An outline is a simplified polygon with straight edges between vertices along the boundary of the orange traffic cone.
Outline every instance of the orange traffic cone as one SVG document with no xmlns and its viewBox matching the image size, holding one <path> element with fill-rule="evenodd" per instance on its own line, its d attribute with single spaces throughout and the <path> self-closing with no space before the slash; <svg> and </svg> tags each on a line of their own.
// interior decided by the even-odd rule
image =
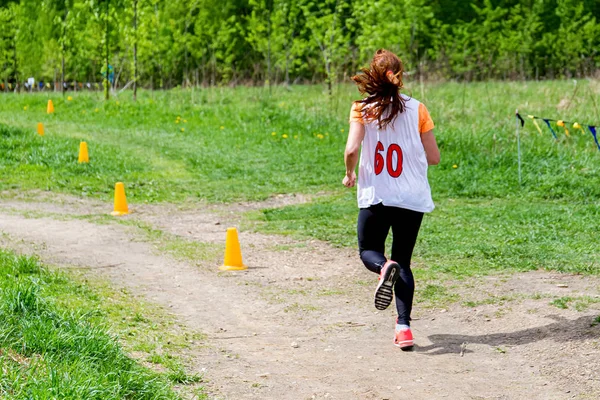
<svg viewBox="0 0 600 400">
<path fill-rule="evenodd" d="M 37 131 L 38 135 L 43 136 L 44 136 L 44 127 L 43 123 L 38 123 L 37 127 Z"/>
<path fill-rule="evenodd" d="M 54 106 L 52 100 L 48 100 L 47 111 L 48 114 L 50 114 L 54 113 Z"/>
<path fill-rule="evenodd" d="M 87 143 L 85 142 L 81 142 L 80 144 L 78 160 L 78 163 L 89 163 L 89 157 Z"/>
<path fill-rule="evenodd" d="M 128 207 L 126 199 L 124 184 L 122 182 L 118 182 L 115 186 L 114 206 L 114 210 L 111 214 L 114 216 L 118 216 L 125 215 L 129 213 Z"/>
<path fill-rule="evenodd" d="M 244 270 L 248 268 L 247 266 L 243 264 L 241 251 L 240 244 L 238 237 L 238 233 L 236 228 L 228 228 L 226 238 L 226 245 L 224 261 L 224 265 L 218 268 L 221 270 L 227 271 Z"/>
</svg>

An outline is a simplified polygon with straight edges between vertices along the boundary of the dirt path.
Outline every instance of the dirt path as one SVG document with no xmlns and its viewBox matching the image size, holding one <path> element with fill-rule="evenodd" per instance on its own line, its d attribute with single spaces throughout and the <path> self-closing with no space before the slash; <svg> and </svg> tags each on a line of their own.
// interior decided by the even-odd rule
<svg viewBox="0 0 600 400">
<path fill-rule="evenodd" d="M 415 352 L 403 353 L 392 345 L 394 319 L 392 309 L 377 314 L 370 301 L 375 278 L 360 265 L 354 251 L 336 249 L 319 242 L 296 242 L 287 238 L 242 232 L 240 236 L 245 261 L 252 269 L 238 273 L 218 273 L 217 262 L 185 263 L 160 254 L 135 229 L 117 224 L 97 224 L 67 217 L 67 213 L 84 215 L 105 212 L 107 205 L 64 197 L 58 202 L 0 201 L 0 231 L 8 235 L 3 241 L 19 251 L 38 254 L 46 262 L 66 267 L 85 266 L 109 278 L 118 286 L 125 286 L 170 309 L 185 325 L 209 335 L 208 347 L 194 348 L 197 371 L 204 371 L 216 399 L 541 399 L 600 398 L 600 326 L 592 324 L 599 311 L 598 303 L 591 302 L 585 311 L 563 310 L 548 304 L 552 296 L 599 298 L 600 279 L 539 272 L 489 278 L 460 283 L 462 299 L 481 300 L 482 305 L 470 309 L 455 304 L 443 310 L 417 308 L 413 326 L 417 344 Z M 235 222 L 235 214 L 165 207 L 140 207 L 132 217 L 181 237 L 208 243 L 223 243 L 225 226 Z M 236 211 L 253 205 L 238 205 Z"/>
</svg>

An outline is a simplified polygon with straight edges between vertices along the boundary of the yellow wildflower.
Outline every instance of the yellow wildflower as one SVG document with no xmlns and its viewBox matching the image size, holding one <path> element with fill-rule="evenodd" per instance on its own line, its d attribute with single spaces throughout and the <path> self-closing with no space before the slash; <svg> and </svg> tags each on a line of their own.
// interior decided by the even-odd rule
<svg viewBox="0 0 600 400">
<path fill-rule="evenodd" d="M 287 134 L 283 134 L 282 137 L 283 138 L 285 139 L 289 137 L 288 136 Z"/>
<path fill-rule="evenodd" d="M 457 169 L 458 167 L 457 163 L 456 165 L 455 163 L 453 166 L 454 169 Z"/>
<path fill-rule="evenodd" d="M 74 99 L 70 96 L 68 96 L 67 99 L 68 101 L 72 101 Z"/>
<path fill-rule="evenodd" d="M 178 119 L 174 122 L 177 124 L 179 124 L 180 121 Z"/>
<path fill-rule="evenodd" d="M 220 129 L 223 130 L 225 129 L 224 126 L 220 126 Z"/>
<path fill-rule="evenodd" d="M 187 123 L 187 120 L 184 119 L 183 122 L 186 123 Z"/>
<path fill-rule="evenodd" d="M 319 134 L 316 136 L 320 139 L 323 139 L 324 137 L 324 135 L 320 134 Z"/>
<path fill-rule="evenodd" d="M 276 136 L 276 132 L 272 132 L 271 134 L 272 136 Z"/>
<path fill-rule="evenodd" d="M 184 132 L 185 130 L 185 128 L 181 128 L 181 132 Z"/>
</svg>

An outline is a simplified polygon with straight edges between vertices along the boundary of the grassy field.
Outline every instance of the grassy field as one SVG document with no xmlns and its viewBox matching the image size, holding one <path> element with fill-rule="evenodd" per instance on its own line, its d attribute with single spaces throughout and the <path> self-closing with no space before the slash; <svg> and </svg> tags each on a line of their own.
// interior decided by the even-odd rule
<svg viewBox="0 0 600 400">
<path fill-rule="evenodd" d="M 191 91 L 143 92 L 135 104 L 127 92 L 106 103 L 95 93 L 76 93 L 71 100 L 55 94 L 27 95 L 0 94 L 0 190 L 41 189 L 111 200 L 115 181 L 125 181 L 130 202 L 209 202 L 258 201 L 279 193 L 320 194 L 312 203 L 249 214 L 246 221 L 252 229 L 323 239 L 342 246 L 355 246 L 356 194 L 340 186 L 344 171 L 343 152 L 348 128 L 347 119 L 351 101 L 359 96 L 350 85 L 338 87 L 334 99 L 328 99 L 320 86 L 298 86 L 291 89 L 275 88 L 270 96 L 265 88 L 214 88 Z M 572 133 L 568 139 L 561 130 L 557 142 L 543 125 L 541 136 L 529 121 L 522 132 L 523 178 L 519 185 L 514 110 L 545 117 L 600 125 L 600 83 L 596 81 L 560 81 L 552 82 L 533 82 L 414 85 L 409 93 L 426 103 L 437 126 L 436 133 L 442 154 L 442 164 L 430 169 L 430 180 L 438 210 L 426 217 L 415 255 L 425 267 L 420 274 L 461 276 L 503 270 L 525 270 L 545 268 L 569 272 L 598 273 L 600 250 L 595 236 L 600 229 L 600 154 L 590 134 Z M 77 165 L 77 151 L 80 139 L 89 143 L 91 164 Z M 47 98 L 53 98 L 57 113 L 48 116 L 45 112 Z M 45 123 L 47 136 L 39 137 L 34 133 L 37 122 Z"/>
<path fill-rule="evenodd" d="M 62 398 L 85 399 L 180 399 L 173 386 L 191 384 L 190 389 L 203 399 L 202 388 L 194 383 L 201 381 L 199 376 L 187 375 L 181 361 L 167 352 L 186 345 L 187 338 L 180 338 L 177 333 L 169 332 L 171 325 L 154 311 L 145 308 L 125 294 L 114 292 L 102 285 L 74 281 L 62 273 L 50 272 L 32 258 L 17 256 L 0 250 L 0 363 L 2 370 L 0 377 L 0 397 L 18 399 L 54 399 L 58 393 Z M 147 362 L 161 365 L 162 373 L 153 372 L 126 355 L 125 350 L 133 350 L 140 354 L 147 354 Z M 155 353 L 157 342 L 164 342 L 162 354 Z M 122 338 L 119 343 L 115 337 L 116 333 Z"/>
</svg>

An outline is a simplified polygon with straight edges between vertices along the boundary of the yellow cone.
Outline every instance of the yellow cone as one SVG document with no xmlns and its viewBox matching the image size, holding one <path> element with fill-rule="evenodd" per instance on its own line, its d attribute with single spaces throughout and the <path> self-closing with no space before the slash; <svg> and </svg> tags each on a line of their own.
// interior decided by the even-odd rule
<svg viewBox="0 0 600 400">
<path fill-rule="evenodd" d="M 47 113 L 50 114 L 54 113 L 54 106 L 52 100 L 48 100 Z"/>
<path fill-rule="evenodd" d="M 43 136 L 44 136 L 44 127 L 43 123 L 38 123 L 37 127 L 37 131 L 38 135 Z"/>
<path fill-rule="evenodd" d="M 247 266 L 243 264 L 241 251 L 240 244 L 238 237 L 238 233 L 236 228 L 228 228 L 226 238 L 226 245 L 224 261 L 224 265 L 218 268 L 221 270 L 227 271 L 244 270 L 248 268 Z"/>
<path fill-rule="evenodd" d="M 118 216 L 125 215 L 129 213 L 128 207 L 126 199 L 124 184 L 121 181 L 115 184 L 114 208 L 114 210 L 111 214 L 114 216 Z"/>
<path fill-rule="evenodd" d="M 89 157 L 87 143 L 85 142 L 81 142 L 80 145 L 79 152 L 78 163 L 89 163 Z"/>
</svg>

